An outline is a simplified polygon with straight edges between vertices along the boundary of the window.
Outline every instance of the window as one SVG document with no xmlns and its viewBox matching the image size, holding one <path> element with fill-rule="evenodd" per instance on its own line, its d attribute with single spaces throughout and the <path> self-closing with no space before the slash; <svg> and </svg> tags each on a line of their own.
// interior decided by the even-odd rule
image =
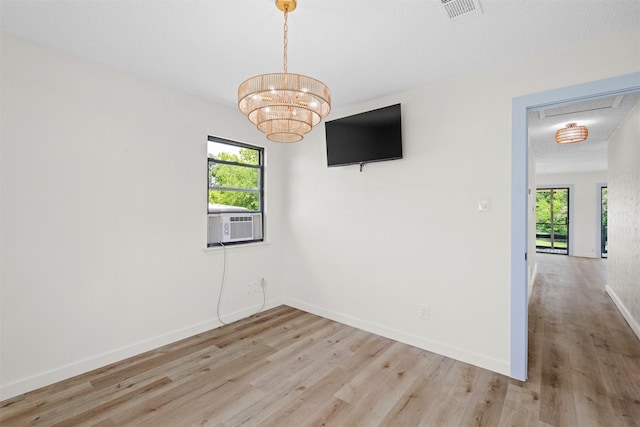
<svg viewBox="0 0 640 427">
<path fill-rule="evenodd" d="M 208 141 L 208 201 L 207 205 L 208 223 L 208 235 L 207 246 L 214 246 L 250 242 L 263 240 L 263 185 L 264 179 L 263 158 L 264 152 L 263 148 L 240 143 L 215 137 L 209 136 Z"/>
</svg>

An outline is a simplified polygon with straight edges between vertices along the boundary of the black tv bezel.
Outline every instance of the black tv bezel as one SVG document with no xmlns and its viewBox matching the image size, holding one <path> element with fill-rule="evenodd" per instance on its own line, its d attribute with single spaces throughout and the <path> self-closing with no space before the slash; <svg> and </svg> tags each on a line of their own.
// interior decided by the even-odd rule
<svg viewBox="0 0 640 427">
<path fill-rule="evenodd" d="M 325 121 L 325 141 L 327 160 L 327 168 L 355 165 L 360 165 L 361 172 L 364 164 L 371 163 L 395 160 L 399 160 L 404 158 L 402 124 L 402 110 L 401 103 L 398 103 L 386 106 L 343 117 L 329 121 Z M 329 164 L 329 146 L 326 134 L 326 125 L 329 123 L 353 118 L 355 117 L 368 115 L 379 111 L 393 107 L 397 107 L 399 109 L 400 133 L 400 139 L 399 143 L 400 147 L 400 156 L 382 157 L 369 160 L 353 161 Z"/>
</svg>

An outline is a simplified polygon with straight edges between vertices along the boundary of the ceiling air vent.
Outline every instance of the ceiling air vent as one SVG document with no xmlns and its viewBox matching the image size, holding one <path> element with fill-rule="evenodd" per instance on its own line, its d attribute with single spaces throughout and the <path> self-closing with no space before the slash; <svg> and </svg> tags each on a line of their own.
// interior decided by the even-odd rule
<svg viewBox="0 0 640 427">
<path fill-rule="evenodd" d="M 478 0 L 441 0 L 446 16 L 450 22 L 458 22 L 481 14 L 482 12 Z"/>
</svg>

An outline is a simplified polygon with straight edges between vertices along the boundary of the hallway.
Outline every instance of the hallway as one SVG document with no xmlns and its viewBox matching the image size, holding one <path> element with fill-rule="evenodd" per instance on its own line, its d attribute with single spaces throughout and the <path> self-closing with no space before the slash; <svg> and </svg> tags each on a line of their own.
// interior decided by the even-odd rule
<svg viewBox="0 0 640 427">
<path fill-rule="evenodd" d="M 529 380 L 522 386 L 532 391 L 539 391 L 540 400 L 539 421 L 556 426 L 640 426 L 640 342 L 608 296 L 605 292 L 607 260 L 544 254 L 537 254 L 538 271 L 529 306 Z"/>
</svg>

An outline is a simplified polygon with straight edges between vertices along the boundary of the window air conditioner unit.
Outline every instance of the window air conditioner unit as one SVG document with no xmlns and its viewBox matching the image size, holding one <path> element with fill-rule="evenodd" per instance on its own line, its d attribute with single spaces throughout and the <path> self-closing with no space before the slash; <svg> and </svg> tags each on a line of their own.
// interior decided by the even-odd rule
<svg viewBox="0 0 640 427">
<path fill-rule="evenodd" d="M 254 216 L 250 214 L 235 213 L 231 214 L 220 214 L 221 224 L 221 234 L 222 242 L 236 242 L 241 241 L 254 240 Z"/>
</svg>

